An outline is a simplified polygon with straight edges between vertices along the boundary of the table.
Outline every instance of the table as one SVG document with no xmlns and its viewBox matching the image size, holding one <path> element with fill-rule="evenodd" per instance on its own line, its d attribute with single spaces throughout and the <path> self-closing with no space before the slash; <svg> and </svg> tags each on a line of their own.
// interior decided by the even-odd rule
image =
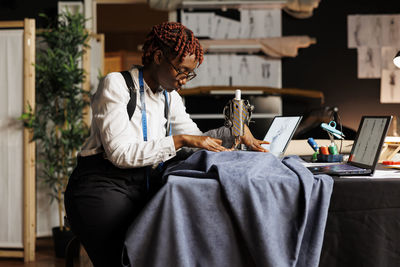
<svg viewBox="0 0 400 267">
<path fill-rule="evenodd" d="M 374 177 L 348 177 L 344 178 L 334 177 L 334 185 L 325 232 L 323 247 L 320 260 L 320 267 L 344 267 L 348 266 L 355 267 L 359 266 L 368 267 L 400 266 L 400 171 L 386 170 L 379 164 Z"/>
<path fill-rule="evenodd" d="M 211 257 L 223 262 L 214 263 L 209 266 L 224 266 L 225 259 L 230 259 L 237 267 L 246 266 L 254 266 L 253 262 L 244 262 L 250 252 L 243 244 L 243 236 L 235 234 L 236 224 L 231 218 L 231 211 L 226 209 L 223 203 L 225 198 L 221 198 L 221 187 L 218 181 L 204 177 L 200 179 L 185 178 L 171 175 L 168 182 L 152 200 L 141 215 L 133 224 L 131 228 L 131 243 L 135 252 L 133 258 L 146 263 L 153 259 L 148 257 L 148 253 L 159 253 L 168 251 L 181 257 L 169 262 L 168 266 L 195 266 L 193 262 L 212 253 L 218 253 L 219 257 Z M 400 266 L 400 170 L 385 170 L 380 166 L 373 177 L 350 177 L 342 178 L 334 177 L 334 183 L 328 215 L 319 266 L 324 267 L 355 267 L 360 266 L 367 267 Z M 196 248 L 187 253 L 184 247 L 175 247 L 173 242 L 177 232 L 184 228 L 189 229 L 190 237 L 196 236 L 180 243 Z M 203 236 L 211 238 L 214 242 L 205 242 L 207 246 L 201 245 Z M 201 205 L 192 199 L 203 199 Z M 136 266 L 150 266 L 144 264 Z"/>
</svg>

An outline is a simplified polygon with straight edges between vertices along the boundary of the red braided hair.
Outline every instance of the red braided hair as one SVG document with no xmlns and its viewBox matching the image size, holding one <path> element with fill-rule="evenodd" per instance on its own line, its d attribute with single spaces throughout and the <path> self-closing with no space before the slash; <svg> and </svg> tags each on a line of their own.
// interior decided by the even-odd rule
<svg viewBox="0 0 400 267">
<path fill-rule="evenodd" d="M 154 26 L 146 38 L 143 47 L 142 63 L 145 65 L 150 64 L 153 60 L 153 55 L 156 50 L 160 50 L 167 56 L 171 56 L 174 58 L 179 57 L 181 62 L 185 56 L 194 54 L 200 65 L 203 60 L 203 50 L 198 39 L 194 35 L 192 31 L 180 23 L 176 22 L 164 22 Z"/>
</svg>

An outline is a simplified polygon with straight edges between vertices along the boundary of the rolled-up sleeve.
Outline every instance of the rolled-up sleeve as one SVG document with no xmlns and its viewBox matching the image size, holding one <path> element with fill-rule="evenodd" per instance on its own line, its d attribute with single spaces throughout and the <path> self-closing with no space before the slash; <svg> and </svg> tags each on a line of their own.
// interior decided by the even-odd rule
<svg viewBox="0 0 400 267">
<path fill-rule="evenodd" d="M 176 155 L 176 152 L 172 136 L 163 137 L 156 139 L 147 141 L 143 141 L 143 136 L 134 126 L 129 119 L 127 111 L 127 104 L 130 98 L 129 93 L 122 76 L 118 73 L 110 73 L 103 79 L 102 84 L 93 99 L 95 103 L 92 107 L 93 109 L 93 118 L 98 129 L 103 147 L 108 159 L 116 166 L 122 168 L 128 168 L 139 167 L 156 164 L 169 159 Z"/>
</svg>

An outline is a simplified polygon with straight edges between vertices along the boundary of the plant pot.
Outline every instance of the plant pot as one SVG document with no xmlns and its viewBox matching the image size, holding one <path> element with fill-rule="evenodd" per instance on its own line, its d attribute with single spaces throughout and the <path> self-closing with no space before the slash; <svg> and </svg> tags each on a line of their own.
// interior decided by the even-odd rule
<svg viewBox="0 0 400 267">
<path fill-rule="evenodd" d="M 60 258 L 64 258 L 65 256 L 66 248 L 68 244 L 74 237 L 74 235 L 71 230 L 61 230 L 60 227 L 53 227 L 52 229 L 54 246 L 55 252 L 56 257 Z"/>
</svg>

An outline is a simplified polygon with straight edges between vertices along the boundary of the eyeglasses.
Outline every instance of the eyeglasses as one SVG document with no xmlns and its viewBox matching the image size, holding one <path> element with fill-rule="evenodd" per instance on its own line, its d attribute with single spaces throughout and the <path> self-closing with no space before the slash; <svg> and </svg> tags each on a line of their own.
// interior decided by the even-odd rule
<svg viewBox="0 0 400 267">
<path fill-rule="evenodd" d="M 187 79 L 185 80 L 189 81 L 195 78 L 197 75 L 196 73 L 192 71 L 193 72 L 183 72 L 178 69 L 168 60 L 166 60 L 173 68 L 177 73 L 176 78 L 176 79 L 180 80 Z"/>
</svg>

